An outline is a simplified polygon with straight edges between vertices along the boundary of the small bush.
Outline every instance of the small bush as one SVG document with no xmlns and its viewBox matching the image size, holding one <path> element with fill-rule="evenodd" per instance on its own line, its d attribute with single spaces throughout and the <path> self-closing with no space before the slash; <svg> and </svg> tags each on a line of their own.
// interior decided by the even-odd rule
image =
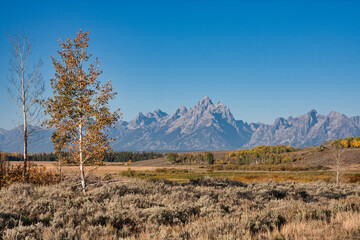
<svg viewBox="0 0 360 240">
<path fill-rule="evenodd" d="M 177 154 L 178 153 L 170 153 L 172 152 L 168 153 L 167 154 L 166 156 L 169 161 L 169 162 L 174 163 L 176 162 Z"/>
<path fill-rule="evenodd" d="M 48 171 L 47 171 L 45 167 L 29 165 L 27 170 L 25 180 L 23 177 L 23 166 L 19 165 L 16 166 L 7 164 L 6 169 L 1 172 L 0 181 L 0 188 L 8 186 L 14 183 L 18 183 L 20 182 L 25 183 L 29 183 L 39 185 L 48 185 L 58 183 L 60 179 L 58 174 Z"/>
<path fill-rule="evenodd" d="M 360 174 L 355 174 L 353 175 L 347 176 L 347 178 L 346 182 L 351 183 L 360 183 Z"/>
<path fill-rule="evenodd" d="M 123 176 L 130 177 L 134 177 L 136 175 L 136 171 L 135 170 L 131 170 L 131 168 L 129 168 L 125 171 L 120 172 L 120 175 Z"/>
</svg>

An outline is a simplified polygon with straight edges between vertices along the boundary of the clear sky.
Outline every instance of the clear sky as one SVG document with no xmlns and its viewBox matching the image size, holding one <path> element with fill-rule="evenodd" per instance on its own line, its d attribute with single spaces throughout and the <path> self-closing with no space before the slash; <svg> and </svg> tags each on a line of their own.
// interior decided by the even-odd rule
<svg viewBox="0 0 360 240">
<path fill-rule="evenodd" d="M 132 120 L 138 112 L 148 112 L 159 108 L 171 114 L 181 105 L 191 107 L 207 94 L 215 103 L 220 101 L 230 108 L 235 118 L 243 121 L 272 123 L 276 117 L 297 116 L 315 108 L 320 114 L 327 114 L 333 110 L 352 116 L 360 114 L 360 1 L 209 1 L 28 1 L 14 1 L 1 1 L 0 20 L 0 127 L 8 129 L 17 125 L 16 106 L 10 100 L 3 86 L 7 84 L 9 52 L 10 44 L 5 34 L 25 31 L 33 42 L 33 60 L 42 59 L 44 63 L 42 73 L 48 88 L 46 95 L 50 94 L 49 80 L 54 74 L 51 58 L 59 48 L 58 38 L 63 40 L 68 36 L 73 38 L 79 29 L 90 31 L 90 52 L 99 59 L 103 72 L 101 80 L 111 79 L 118 96 L 110 105 L 114 108 L 121 108 L 124 120 Z"/>
</svg>

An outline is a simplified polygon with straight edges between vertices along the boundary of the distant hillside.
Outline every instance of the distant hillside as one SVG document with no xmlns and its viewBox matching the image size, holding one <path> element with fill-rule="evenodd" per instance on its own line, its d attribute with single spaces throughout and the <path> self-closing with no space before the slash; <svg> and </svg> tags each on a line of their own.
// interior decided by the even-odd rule
<svg viewBox="0 0 360 240">
<path fill-rule="evenodd" d="M 112 144 L 113 149 L 117 151 L 184 151 L 207 150 L 219 150 L 249 148 L 260 145 L 292 145 L 296 147 L 303 147 L 322 144 L 326 140 L 356 136 L 360 136 L 360 116 L 351 117 L 335 112 L 325 115 L 318 114 L 314 109 L 305 114 L 295 117 L 275 119 L 274 124 L 248 123 L 234 119 L 230 109 L 221 103 L 214 104 L 209 97 L 205 97 L 190 109 L 180 106 L 171 116 L 159 109 L 151 113 L 139 113 L 133 121 L 118 121 L 110 131 L 110 136 L 116 139 Z M 0 129 L 0 151 L 13 152 L 22 152 L 22 139 L 19 128 L 10 130 Z M 29 151 L 34 152 L 53 152 L 53 146 L 50 140 L 51 130 L 43 129 L 32 136 Z"/>
</svg>

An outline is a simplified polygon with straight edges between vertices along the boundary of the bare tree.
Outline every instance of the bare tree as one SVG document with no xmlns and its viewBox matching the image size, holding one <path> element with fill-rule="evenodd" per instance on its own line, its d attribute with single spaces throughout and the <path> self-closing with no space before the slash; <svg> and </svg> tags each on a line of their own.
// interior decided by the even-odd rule
<svg viewBox="0 0 360 240">
<path fill-rule="evenodd" d="M 32 46 L 25 33 L 21 34 L 7 35 L 11 43 L 11 58 L 9 62 L 9 69 L 10 73 L 9 80 L 9 85 L 7 89 L 11 99 L 15 102 L 22 114 L 23 120 L 23 126 L 21 130 L 24 141 L 24 150 L 23 155 L 24 159 L 23 172 L 23 179 L 25 179 L 28 166 L 28 138 L 31 133 L 28 128 L 29 125 L 39 123 L 40 115 L 42 112 L 40 103 L 38 100 L 45 90 L 45 87 L 40 70 L 43 61 L 39 60 L 32 68 L 30 65 L 31 63 L 30 58 Z"/>
<path fill-rule="evenodd" d="M 339 148 L 335 150 L 334 155 L 335 164 L 336 170 L 336 184 L 338 185 L 340 184 L 340 180 L 341 174 L 344 169 L 344 167 L 345 159 L 343 157 L 344 149 Z"/>
</svg>

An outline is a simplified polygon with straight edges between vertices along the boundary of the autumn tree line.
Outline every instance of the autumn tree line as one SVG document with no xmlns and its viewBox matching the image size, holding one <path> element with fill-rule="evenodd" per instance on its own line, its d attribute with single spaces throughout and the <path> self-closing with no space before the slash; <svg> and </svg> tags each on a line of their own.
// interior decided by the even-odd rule
<svg viewBox="0 0 360 240">
<path fill-rule="evenodd" d="M 263 146 L 258 146 L 251 149 L 245 149 L 229 152 L 226 156 L 221 159 L 216 159 L 211 152 L 199 153 L 168 153 L 167 156 L 168 160 L 172 163 L 183 164 L 202 164 L 204 163 L 212 165 L 213 164 L 236 164 L 240 165 L 259 164 L 273 164 L 288 163 L 292 162 L 296 159 L 287 153 L 295 152 L 301 149 L 295 147 L 282 145 L 273 146 L 269 146 L 261 145 Z"/>
<path fill-rule="evenodd" d="M 337 148 L 341 147 L 346 148 L 360 148 L 360 137 L 347 137 L 349 138 L 339 139 L 335 140 L 331 142 L 331 144 L 332 146 Z"/>
<path fill-rule="evenodd" d="M 272 165 L 295 162 L 298 159 L 292 153 L 302 149 L 290 146 L 282 145 L 270 146 L 262 145 L 249 149 L 243 149 L 230 152 L 220 159 L 215 159 L 211 152 L 199 153 L 169 153 L 166 155 L 169 162 L 176 164 L 229 164 L 238 165 L 265 164 Z M 318 152 L 325 151 L 330 147 L 338 149 L 353 148 L 360 148 L 360 137 L 349 137 L 342 139 L 337 139 L 332 141 L 328 141 L 317 147 L 313 146 Z"/>
<path fill-rule="evenodd" d="M 294 152 L 301 149 L 290 146 L 282 145 L 273 146 L 269 146 L 261 145 L 263 146 L 258 146 L 251 149 L 246 149 L 230 152 L 227 157 L 227 158 L 230 163 L 242 165 L 254 163 L 257 164 L 271 164 L 290 163 L 294 161 L 295 159 L 287 153 Z"/>
</svg>

